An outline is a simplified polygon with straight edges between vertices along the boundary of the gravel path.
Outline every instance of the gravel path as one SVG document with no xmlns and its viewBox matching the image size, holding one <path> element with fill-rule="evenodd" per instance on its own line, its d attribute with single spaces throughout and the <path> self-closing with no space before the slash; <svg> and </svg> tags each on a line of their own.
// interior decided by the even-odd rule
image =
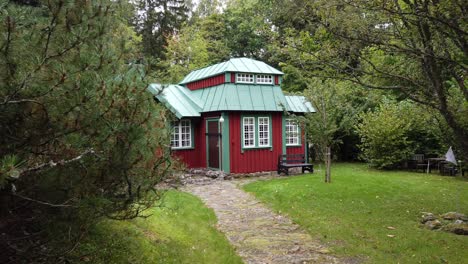
<svg viewBox="0 0 468 264">
<path fill-rule="evenodd" d="M 328 249 L 314 240 L 303 230 L 288 218 L 275 213 L 256 200 L 253 196 L 239 189 L 238 185 L 242 181 L 214 181 L 206 185 L 187 185 L 185 190 L 201 198 L 207 206 L 213 209 L 218 219 L 218 229 L 224 233 L 246 263 L 343 263 L 345 262 L 330 255 Z"/>
</svg>

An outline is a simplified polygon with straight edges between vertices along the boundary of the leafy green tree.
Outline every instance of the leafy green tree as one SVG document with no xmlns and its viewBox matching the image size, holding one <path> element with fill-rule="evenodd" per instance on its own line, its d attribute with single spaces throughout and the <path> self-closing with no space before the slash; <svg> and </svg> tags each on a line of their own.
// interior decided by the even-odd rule
<svg viewBox="0 0 468 264">
<path fill-rule="evenodd" d="M 401 1 L 367 1 L 311 0 L 307 2 L 314 19 L 308 19 L 309 26 L 290 30 L 286 38 L 289 47 L 297 50 L 299 54 L 298 59 L 306 55 L 311 58 L 302 65 L 318 77 L 350 81 L 367 88 L 385 90 L 401 99 L 408 99 L 436 110 L 444 119 L 454 136 L 454 142 L 464 158 L 468 157 L 468 125 L 466 117 L 468 113 L 468 89 L 466 85 L 467 35 L 466 4 L 462 1 L 432 1 L 428 0 L 418 1 L 405 0 Z"/>
<path fill-rule="evenodd" d="M 273 32 L 266 16 L 267 10 L 263 8 L 261 1 L 255 0 L 235 0 L 227 2 L 227 7 L 222 14 L 219 10 L 222 2 L 209 0 L 200 2 L 190 21 L 182 26 L 181 30 L 168 38 L 166 49 L 159 68 L 159 74 L 164 82 L 173 82 L 178 81 L 191 70 L 227 60 L 231 57 L 249 57 L 268 61 L 268 41 L 273 37 Z"/>
<path fill-rule="evenodd" d="M 307 80 L 307 88 L 304 92 L 304 94 L 314 106 L 316 113 L 309 114 L 306 119 L 308 140 L 313 144 L 321 159 L 325 161 L 325 182 L 331 182 L 331 171 L 332 149 L 342 142 L 342 137 L 353 132 L 352 128 L 357 119 L 357 115 L 370 104 L 366 101 L 360 102 L 352 98 L 360 91 L 351 83 L 335 81 L 331 80 L 323 81 L 317 78 L 311 78 Z"/>
<path fill-rule="evenodd" d="M 200 0 L 193 14 L 193 17 L 198 19 L 199 18 L 203 18 L 208 17 L 215 14 L 219 14 L 221 10 L 221 2 L 217 0 Z"/>
<path fill-rule="evenodd" d="M 267 1 L 265 0 L 259 2 L 270 10 L 266 15 L 276 28 L 280 38 L 286 35 L 288 30 L 292 29 L 298 32 L 303 31 L 313 32 L 316 27 L 317 27 L 315 23 L 318 19 L 314 1 L 307 1 L 275 0 L 271 0 Z"/>
<path fill-rule="evenodd" d="M 444 150 L 443 143 L 443 136 L 437 124 L 436 113 L 432 113 L 426 108 L 419 107 L 410 101 L 406 101 L 396 102 L 388 100 L 383 103 L 376 110 L 361 114 L 361 122 L 355 126 L 361 138 L 361 142 L 362 158 L 377 168 L 394 168 L 401 165 L 405 161 L 411 158 L 413 154 L 417 153 L 428 154 L 442 154 Z"/>
<path fill-rule="evenodd" d="M 397 165 L 402 161 L 409 158 L 413 151 L 413 142 L 409 140 L 407 135 L 411 128 L 411 122 L 407 112 L 409 109 L 408 105 L 404 105 L 384 104 L 377 111 L 364 114 L 361 117 L 363 122 L 357 125 L 357 130 L 361 137 L 362 158 L 368 162 L 373 166 L 380 168 L 390 168 Z"/>
<path fill-rule="evenodd" d="M 209 60 L 209 64 L 213 64 L 217 63 L 230 59 L 231 51 L 228 44 L 228 40 L 225 36 L 229 34 L 228 29 L 225 24 L 224 14 L 214 14 L 198 22 L 198 26 L 200 29 L 201 34 L 206 41 L 207 48 Z"/>
<path fill-rule="evenodd" d="M 200 31 L 195 27 L 184 27 L 179 34 L 169 39 L 168 44 L 166 58 L 164 62 L 165 74 L 163 74 L 165 77 L 164 81 L 170 83 L 177 83 L 181 81 L 185 75 L 196 69 L 208 66 L 209 56 L 207 49 L 207 42 Z"/>
<path fill-rule="evenodd" d="M 68 250 L 72 250 L 88 227 L 104 216 L 119 219 L 134 217 L 153 204 L 157 196 L 155 185 L 163 179 L 170 170 L 170 166 L 164 110 L 154 103 L 152 96 L 146 91 L 147 81 L 144 68 L 129 64 L 138 54 L 136 47 L 140 41 L 126 21 L 131 15 L 129 5 L 124 2 L 108 1 L 12 1 L 0 0 L 0 141 L 0 211 L 2 219 L 0 245 L 2 252 L 1 263 L 5 255 L 11 261 L 37 262 L 39 255 L 43 262 L 55 262 Z"/>
<path fill-rule="evenodd" d="M 142 45 L 144 54 L 158 61 L 165 59 L 165 49 L 168 40 L 181 29 L 183 23 L 187 21 L 189 11 L 184 0 L 134 0 L 135 12 L 134 22 L 136 30 L 142 37 Z"/>
<path fill-rule="evenodd" d="M 263 60 L 267 57 L 266 50 L 267 44 L 272 34 L 271 24 L 264 17 L 265 7 L 262 3 L 256 0 L 231 0 L 223 14 L 225 21 L 226 30 L 225 38 L 232 57 L 248 57 Z"/>
<path fill-rule="evenodd" d="M 230 52 L 225 37 L 226 29 L 222 15 L 215 14 L 208 17 L 197 19 L 195 23 L 183 27 L 180 32 L 169 39 L 168 42 L 165 60 L 161 62 L 161 70 L 159 73 L 162 82 L 173 83 L 179 83 L 190 71 L 201 68 L 224 61 L 229 59 Z"/>
</svg>

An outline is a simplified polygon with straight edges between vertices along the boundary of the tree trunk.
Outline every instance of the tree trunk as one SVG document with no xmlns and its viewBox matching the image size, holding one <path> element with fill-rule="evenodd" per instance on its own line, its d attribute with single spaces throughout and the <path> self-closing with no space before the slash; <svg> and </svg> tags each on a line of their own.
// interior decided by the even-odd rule
<svg viewBox="0 0 468 264">
<path fill-rule="evenodd" d="M 448 92 L 444 86 L 443 67 L 440 62 L 436 60 L 436 48 L 433 43 L 433 34 L 431 30 L 431 26 L 427 21 L 420 18 L 418 27 L 419 31 L 420 39 L 423 45 L 423 54 L 421 61 L 422 68 L 430 85 L 432 92 L 431 97 L 433 93 L 437 99 L 437 104 L 438 108 L 436 108 L 444 118 L 448 126 L 453 130 L 457 147 L 462 154 L 463 160 L 467 162 L 468 148 L 468 130 L 462 125 L 461 121 L 457 120 L 453 111 L 451 110 L 448 102 L 449 98 Z M 462 91 L 466 91 L 463 81 L 456 78 Z M 451 71 L 455 71 L 455 69 L 451 69 Z M 431 98 L 427 98 L 429 102 Z"/>
<path fill-rule="evenodd" d="M 331 183 L 331 147 L 329 146 L 326 147 L 325 160 L 326 169 L 325 174 L 325 182 L 327 183 Z"/>
</svg>

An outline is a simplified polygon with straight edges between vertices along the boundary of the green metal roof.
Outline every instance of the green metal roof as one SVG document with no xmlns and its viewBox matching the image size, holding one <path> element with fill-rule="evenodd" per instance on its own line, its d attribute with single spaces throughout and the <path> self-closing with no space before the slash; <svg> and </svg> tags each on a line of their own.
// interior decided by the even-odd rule
<svg viewBox="0 0 468 264">
<path fill-rule="evenodd" d="M 203 102 L 203 112 L 220 111 L 283 111 L 284 106 L 288 110 L 289 110 L 287 101 L 280 87 L 271 85 L 238 85 L 230 83 L 224 84 L 208 88 L 192 91 L 193 95 Z"/>
<path fill-rule="evenodd" d="M 310 102 L 306 100 L 307 99 L 303 96 L 285 96 L 288 105 L 290 110 L 289 111 L 297 113 L 311 113 L 316 112 L 316 111 Z"/>
<path fill-rule="evenodd" d="M 220 63 L 207 67 L 197 70 L 193 71 L 184 78 L 179 84 L 184 84 L 214 76 L 227 72 L 254 73 L 258 73 L 279 75 L 283 75 L 282 72 L 270 66 L 263 62 L 252 59 L 246 58 L 233 58 L 228 61 Z"/>
<path fill-rule="evenodd" d="M 149 84 L 148 90 L 161 102 L 179 118 L 186 117 L 200 117 L 200 113 L 202 112 L 202 103 L 198 99 L 198 98 L 192 95 L 190 90 L 182 86 L 177 85 L 173 85 L 163 86 L 159 84 Z"/>
<path fill-rule="evenodd" d="M 163 86 L 159 84 L 152 84 L 147 88 L 161 102 L 179 118 L 186 117 L 200 117 L 202 112 L 225 111 L 287 111 L 297 113 L 301 113 L 316 112 L 310 103 L 306 100 L 304 96 L 285 96 L 279 86 L 267 85 L 252 85 L 228 83 L 208 88 L 191 91 L 184 86 L 174 85 Z"/>
</svg>

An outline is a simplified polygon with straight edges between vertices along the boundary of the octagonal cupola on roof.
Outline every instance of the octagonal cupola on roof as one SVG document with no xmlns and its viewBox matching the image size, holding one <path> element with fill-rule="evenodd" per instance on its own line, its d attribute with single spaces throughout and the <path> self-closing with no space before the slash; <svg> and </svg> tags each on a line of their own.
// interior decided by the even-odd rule
<svg viewBox="0 0 468 264">
<path fill-rule="evenodd" d="M 231 60 L 193 71 L 178 84 L 163 85 L 159 84 L 150 84 L 148 90 L 173 113 L 179 118 L 200 118 L 204 113 L 213 112 L 233 111 L 280 112 L 286 111 L 296 113 L 306 113 L 315 111 L 310 103 L 303 96 L 285 95 L 281 89 L 282 72 L 260 61 L 246 58 L 233 58 Z"/>
<path fill-rule="evenodd" d="M 247 58 L 232 58 L 230 60 L 193 71 L 184 78 L 179 84 L 184 86 L 191 90 L 196 90 L 210 87 L 226 83 L 256 85 L 279 85 L 281 84 L 283 72 L 280 71 L 261 61 Z"/>
</svg>

